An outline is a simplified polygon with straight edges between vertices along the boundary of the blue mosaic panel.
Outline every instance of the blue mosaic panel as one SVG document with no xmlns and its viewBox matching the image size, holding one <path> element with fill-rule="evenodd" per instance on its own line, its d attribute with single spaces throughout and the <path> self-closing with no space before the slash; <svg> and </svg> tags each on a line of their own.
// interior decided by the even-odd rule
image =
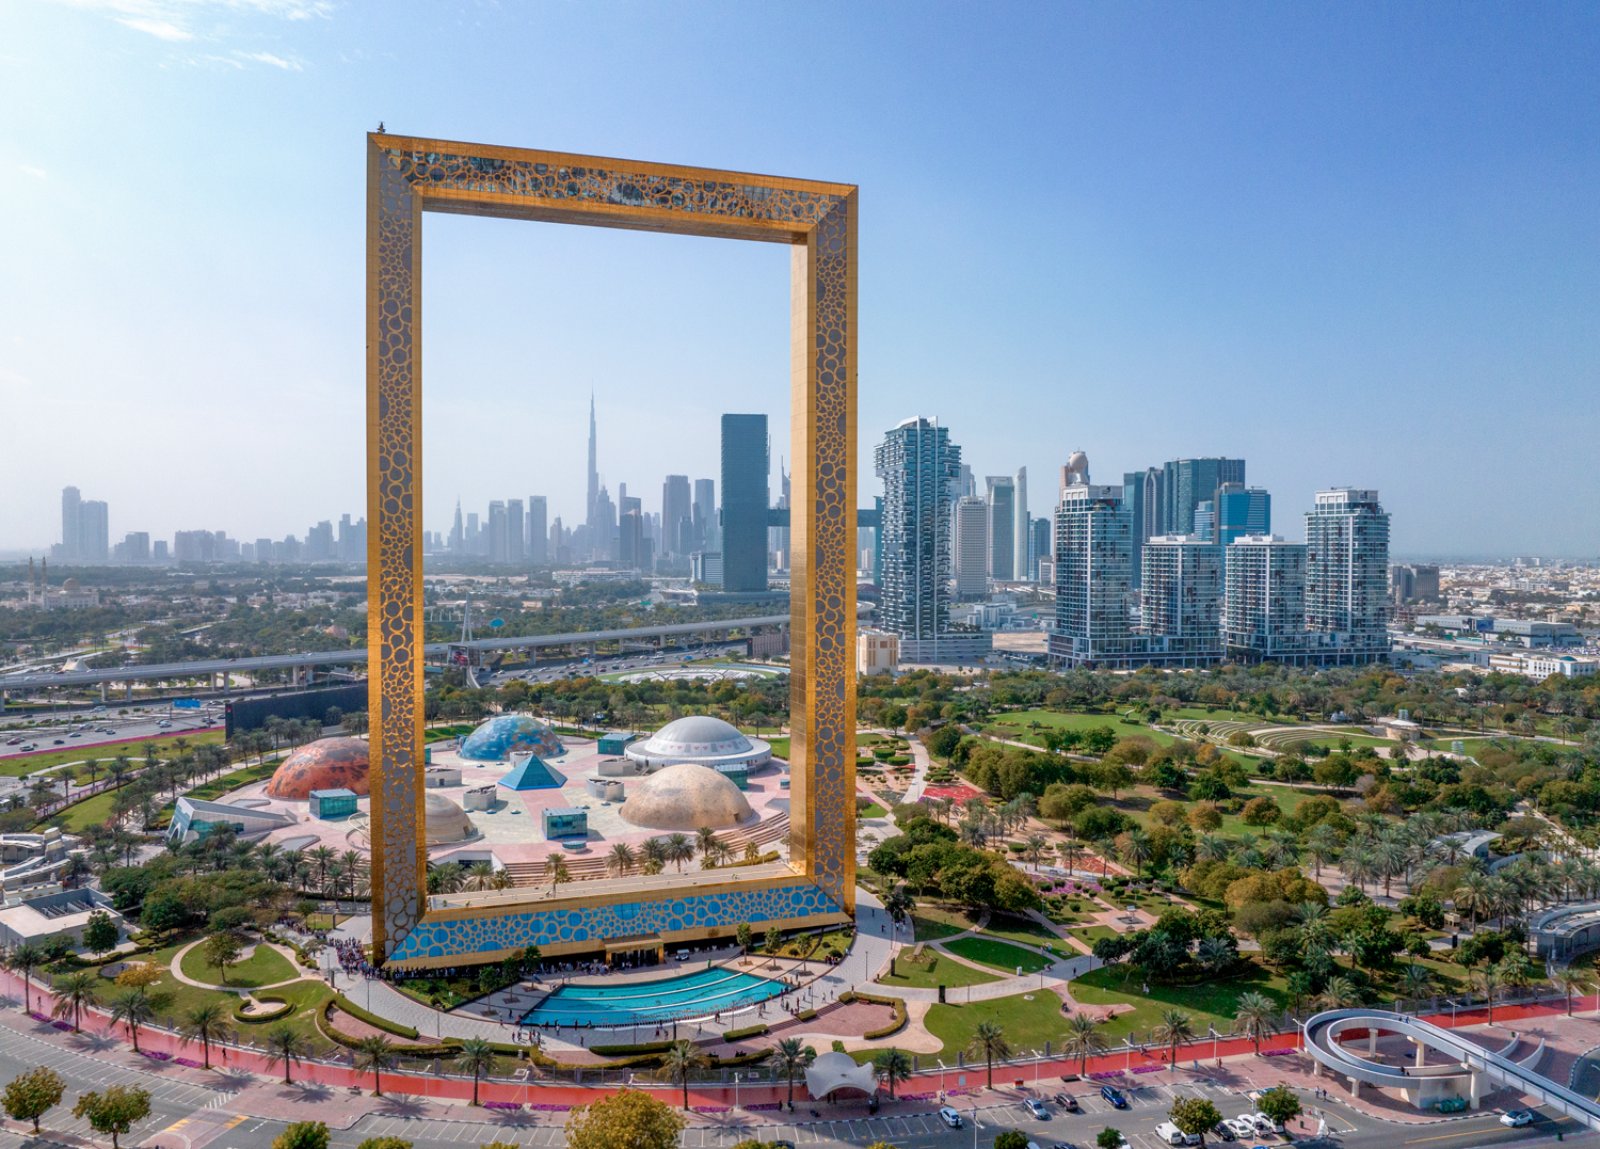
<svg viewBox="0 0 1600 1149">
<path fill-rule="evenodd" d="M 425 920 L 411 929 L 389 956 L 394 961 L 464 956 L 537 946 L 542 948 L 565 943 L 594 942 L 597 947 L 607 939 L 647 933 L 668 933 L 699 928 L 734 926 L 741 922 L 758 923 L 841 913 L 841 907 L 817 886 L 805 883 L 601 906 L 573 906 L 555 910 L 515 911 L 457 920 Z"/>
</svg>

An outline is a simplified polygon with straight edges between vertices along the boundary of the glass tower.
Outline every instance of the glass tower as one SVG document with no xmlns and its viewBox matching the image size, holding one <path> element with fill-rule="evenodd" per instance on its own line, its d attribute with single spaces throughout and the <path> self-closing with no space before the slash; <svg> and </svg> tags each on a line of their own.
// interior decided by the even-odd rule
<svg viewBox="0 0 1600 1149">
<path fill-rule="evenodd" d="M 722 586 L 728 592 L 765 592 L 768 588 L 767 551 L 770 465 L 767 418 L 765 414 L 724 414 L 721 418 L 721 466 L 722 508 L 721 516 Z"/>
</svg>

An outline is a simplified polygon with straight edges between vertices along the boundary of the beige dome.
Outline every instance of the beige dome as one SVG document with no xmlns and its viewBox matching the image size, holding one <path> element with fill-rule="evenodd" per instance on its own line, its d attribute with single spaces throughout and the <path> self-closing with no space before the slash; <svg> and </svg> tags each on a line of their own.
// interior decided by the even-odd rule
<svg viewBox="0 0 1600 1149">
<path fill-rule="evenodd" d="M 755 815 L 738 786 L 716 770 L 695 763 L 681 763 L 666 767 L 644 780 L 628 787 L 628 796 L 620 809 L 621 816 L 631 824 L 649 829 L 691 831 L 704 827 L 726 829 L 751 820 Z"/>
<path fill-rule="evenodd" d="M 424 815 L 426 844 L 431 846 L 458 842 L 470 839 L 476 835 L 476 828 L 461 807 L 448 798 L 435 792 L 429 792 L 425 797 Z"/>
</svg>

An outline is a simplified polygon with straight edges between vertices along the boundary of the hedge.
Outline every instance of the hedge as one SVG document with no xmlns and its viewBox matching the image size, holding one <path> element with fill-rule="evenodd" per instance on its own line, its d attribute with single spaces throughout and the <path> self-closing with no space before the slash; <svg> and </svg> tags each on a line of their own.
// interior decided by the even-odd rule
<svg viewBox="0 0 1600 1149">
<path fill-rule="evenodd" d="M 257 1003 L 276 1003 L 278 1008 L 263 1013 L 247 1014 L 243 1012 L 243 998 L 234 1010 L 232 1015 L 235 1021 L 244 1024 L 261 1024 L 281 1020 L 295 1011 L 295 1005 L 282 997 L 274 994 L 253 995 Z"/>
<path fill-rule="evenodd" d="M 336 1008 L 356 1019 L 390 1034 L 410 1040 L 418 1040 L 419 1032 L 413 1027 L 402 1025 L 389 1020 L 358 1006 L 340 993 L 331 999 L 324 1011 L 325 1016 L 330 1016 L 331 1009 Z"/>
<path fill-rule="evenodd" d="M 794 1015 L 797 1020 L 802 1021 L 809 1021 L 815 1019 L 817 1012 L 814 1008 L 807 1008 L 799 1011 Z"/>
<path fill-rule="evenodd" d="M 890 1036 L 898 1032 L 908 1024 L 908 1014 L 904 1000 L 900 998 L 850 992 L 853 1000 L 874 1004 L 891 1006 L 894 1015 L 891 1023 L 884 1027 L 864 1032 L 862 1036 L 864 1040 L 874 1040 Z M 842 993 L 837 1000 L 844 1003 L 846 994 Z"/>
<path fill-rule="evenodd" d="M 730 1042 L 764 1035 L 769 1032 L 769 1026 L 764 1023 L 726 1031 L 723 1035 L 723 1039 Z"/>
<path fill-rule="evenodd" d="M 631 1056 L 664 1052 L 673 1046 L 674 1042 L 664 1040 L 633 1044 L 597 1044 L 589 1047 L 590 1052 L 602 1056 Z"/>
</svg>

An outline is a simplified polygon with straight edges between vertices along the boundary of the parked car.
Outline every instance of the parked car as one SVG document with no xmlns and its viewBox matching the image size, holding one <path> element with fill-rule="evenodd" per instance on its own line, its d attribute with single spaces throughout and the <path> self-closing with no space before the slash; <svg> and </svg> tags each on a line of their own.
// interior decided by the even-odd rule
<svg viewBox="0 0 1600 1149">
<path fill-rule="evenodd" d="M 1528 1109 L 1509 1111 L 1501 1115 L 1499 1120 L 1502 1125 L 1514 1128 L 1519 1128 L 1531 1124 L 1534 1119 L 1534 1114 Z"/>
<path fill-rule="evenodd" d="M 1024 1103 L 1029 1112 L 1035 1119 L 1042 1120 L 1046 1120 L 1050 1117 L 1050 1113 L 1044 1104 L 1036 1098 L 1029 1097 L 1025 1099 Z"/>
<path fill-rule="evenodd" d="M 949 1128 L 958 1129 L 962 1127 L 963 1121 L 957 1110 L 949 1106 L 943 1106 L 938 1111 L 938 1116 Z"/>
<path fill-rule="evenodd" d="M 1283 1125 L 1274 1121 L 1259 1111 L 1247 1115 L 1255 1127 L 1257 1133 L 1264 1134 L 1281 1134 L 1285 1131 Z"/>
<path fill-rule="evenodd" d="M 1178 1146 L 1199 1145 L 1201 1141 L 1200 1135 L 1183 1133 L 1171 1120 L 1160 1124 L 1156 1127 L 1155 1134 L 1169 1145 Z"/>
<path fill-rule="evenodd" d="M 1237 1135 L 1234 1129 L 1225 1120 L 1213 1127 L 1212 1133 L 1218 1140 L 1229 1143 L 1233 1142 L 1237 1139 Z"/>
<path fill-rule="evenodd" d="M 1103 1098 L 1116 1109 L 1120 1110 L 1129 1108 L 1129 1101 L 1120 1090 L 1108 1084 L 1101 1087 L 1100 1093 Z"/>
<path fill-rule="evenodd" d="M 1224 1120 L 1224 1125 L 1233 1130 L 1236 1136 L 1241 1139 L 1254 1139 L 1258 1132 L 1254 1122 L 1247 1116 L 1239 1116 Z"/>
<path fill-rule="evenodd" d="M 1069 1094 L 1063 1093 L 1057 1093 L 1053 1099 L 1057 1105 L 1067 1112 L 1079 1112 L 1079 1106 L 1075 1097 Z"/>
</svg>

